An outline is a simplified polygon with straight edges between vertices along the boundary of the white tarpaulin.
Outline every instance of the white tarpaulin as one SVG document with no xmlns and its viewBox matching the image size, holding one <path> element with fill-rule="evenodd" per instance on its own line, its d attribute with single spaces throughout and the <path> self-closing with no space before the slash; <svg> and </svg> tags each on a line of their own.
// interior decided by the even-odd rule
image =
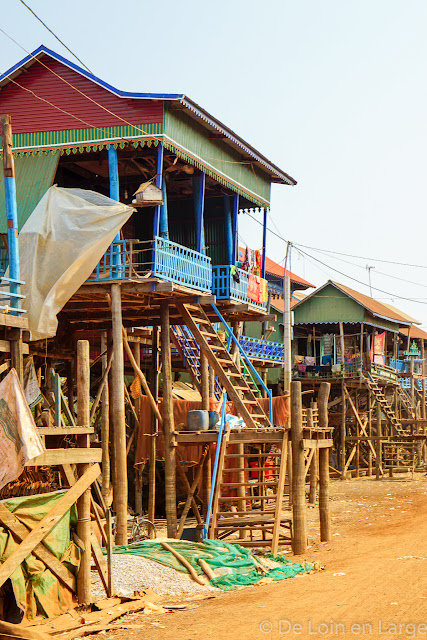
<svg viewBox="0 0 427 640">
<path fill-rule="evenodd" d="M 95 192 L 79 189 L 69 189 L 53 186 L 45 194 L 19 233 L 19 246 L 21 278 L 25 283 L 21 291 L 26 297 L 21 306 L 26 309 L 32 341 L 54 336 L 57 329 L 57 314 L 90 275 L 115 237 L 134 209 Z"/>
<path fill-rule="evenodd" d="M 27 403 L 16 371 L 13 368 L 0 384 L 0 489 L 20 476 L 24 468 L 26 462 L 41 454 L 45 450 L 30 410 Z"/>
</svg>

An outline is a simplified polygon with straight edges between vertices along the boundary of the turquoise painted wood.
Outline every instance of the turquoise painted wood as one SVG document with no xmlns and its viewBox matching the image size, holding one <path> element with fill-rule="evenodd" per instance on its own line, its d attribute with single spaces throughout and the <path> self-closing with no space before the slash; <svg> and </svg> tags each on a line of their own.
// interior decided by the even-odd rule
<svg viewBox="0 0 427 640">
<path fill-rule="evenodd" d="M 156 237 L 154 241 L 155 242 L 154 251 L 155 258 L 153 272 L 156 277 L 202 291 L 209 292 L 212 290 L 212 272 L 211 259 L 201 253 L 175 243 L 163 238 Z"/>
<path fill-rule="evenodd" d="M 248 283 L 248 273 L 240 268 L 235 267 L 239 277 L 239 282 L 236 282 L 231 273 L 231 265 L 217 265 L 212 268 L 213 285 L 212 290 L 218 300 L 233 300 L 252 305 L 253 306 L 265 310 L 268 303 L 259 303 L 255 302 L 247 295 Z"/>
</svg>

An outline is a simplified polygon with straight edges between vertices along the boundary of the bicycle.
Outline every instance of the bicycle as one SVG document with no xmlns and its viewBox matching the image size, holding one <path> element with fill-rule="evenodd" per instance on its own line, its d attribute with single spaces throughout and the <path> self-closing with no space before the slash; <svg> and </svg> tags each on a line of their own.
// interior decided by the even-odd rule
<svg viewBox="0 0 427 640">
<path fill-rule="evenodd" d="M 133 544 L 140 541 L 148 539 L 155 539 L 157 535 L 157 530 L 153 522 L 144 517 L 139 513 L 132 513 L 128 518 L 128 532 L 129 544 Z M 116 527 L 116 518 L 114 518 L 112 525 L 112 532 L 113 538 L 115 537 Z"/>
</svg>

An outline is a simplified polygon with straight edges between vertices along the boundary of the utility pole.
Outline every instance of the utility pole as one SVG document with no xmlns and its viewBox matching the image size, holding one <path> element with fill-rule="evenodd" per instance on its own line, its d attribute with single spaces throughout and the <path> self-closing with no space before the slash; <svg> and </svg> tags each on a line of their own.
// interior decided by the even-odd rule
<svg viewBox="0 0 427 640">
<path fill-rule="evenodd" d="M 369 285 L 370 291 L 370 297 L 372 297 L 372 293 L 371 278 L 371 270 L 376 268 L 374 266 L 366 265 L 366 268 L 368 272 Z"/>
</svg>

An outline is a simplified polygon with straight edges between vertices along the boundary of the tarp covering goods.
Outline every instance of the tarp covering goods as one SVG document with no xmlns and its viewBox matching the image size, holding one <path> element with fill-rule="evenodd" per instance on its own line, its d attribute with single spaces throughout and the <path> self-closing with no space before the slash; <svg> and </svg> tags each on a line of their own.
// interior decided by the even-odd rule
<svg viewBox="0 0 427 640">
<path fill-rule="evenodd" d="M 53 186 L 48 190 L 24 225 L 19 234 L 19 249 L 21 270 L 22 292 L 26 297 L 22 305 L 26 311 L 32 341 L 55 336 L 58 324 L 56 316 L 66 303 L 91 274 L 115 237 L 135 209 L 95 192 L 81 189 L 69 189 Z"/>
</svg>

